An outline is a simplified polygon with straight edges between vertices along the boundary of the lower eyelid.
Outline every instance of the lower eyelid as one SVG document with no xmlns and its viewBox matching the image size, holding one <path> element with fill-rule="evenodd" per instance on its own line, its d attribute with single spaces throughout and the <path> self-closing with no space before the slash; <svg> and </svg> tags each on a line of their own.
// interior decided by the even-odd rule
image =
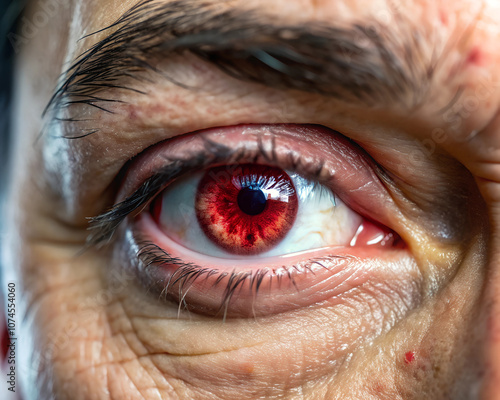
<svg viewBox="0 0 500 400">
<path fill-rule="evenodd" d="M 141 237 L 141 244 L 136 244 L 141 250 L 140 274 L 146 274 L 148 290 L 163 296 L 175 302 L 183 301 L 177 306 L 210 315 L 224 317 L 247 317 L 288 311 L 300 307 L 308 306 L 324 301 L 329 301 L 332 305 L 341 300 L 344 294 L 353 290 L 364 290 L 365 285 L 385 284 L 387 279 L 406 281 L 405 285 L 410 285 L 418 274 L 415 263 L 405 249 L 385 249 L 377 247 L 343 247 L 313 250 L 297 254 L 252 262 L 247 259 L 232 260 L 222 265 L 220 259 L 205 258 L 198 266 L 192 252 L 163 237 L 159 240 L 156 225 L 149 215 L 145 214 L 137 217 L 130 237 Z"/>
</svg>

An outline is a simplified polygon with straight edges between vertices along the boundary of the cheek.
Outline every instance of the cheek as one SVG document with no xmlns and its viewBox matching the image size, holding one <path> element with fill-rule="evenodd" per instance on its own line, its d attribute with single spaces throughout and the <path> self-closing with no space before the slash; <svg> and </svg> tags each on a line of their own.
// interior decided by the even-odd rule
<svg viewBox="0 0 500 400">
<path fill-rule="evenodd" d="M 242 397 L 249 398 L 278 396 L 283 387 L 276 388 L 276 382 L 287 382 L 287 387 L 298 387 L 307 384 L 315 394 L 325 389 L 322 383 L 326 379 L 335 379 L 335 392 L 349 398 L 360 387 L 349 382 L 357 373 L 364 377 L 363 384 L 370 379 L 365 377 L 366 363 L 352 362 L 352 355 L 359 343 L 369 336 L 385 329 L 383 319 L 373 319 L 376 303 L 368 296 L 352 296 L 350 306 L 311 308 L 273 318 L 258 318 L 254 320 L 227 319 L 224 324 L 204 326 L 195 321 L 183 320 L 158 321 L 154 325 L 149 321 L 140 332 L 141 338 L 153 354 L 158 354 L 155 363 L 165 375 L 184 379 L 200 388 L 209 388 L 211 393 L 227 398 Z M 338 376 L 339 370 L 348 365 L 351 369 Z M 363 358 L 369 364 L 378 357 L 374 354 L 373 358 Z M 288 396 L 294 393 L 292 389 L 285 389 Z M 252 394 L 245 397 L 247 390 Z M 378 380 L 382 380 L 378 373 Z M 359 393 L 366 393 L 366 389 Z"/>
</svg>

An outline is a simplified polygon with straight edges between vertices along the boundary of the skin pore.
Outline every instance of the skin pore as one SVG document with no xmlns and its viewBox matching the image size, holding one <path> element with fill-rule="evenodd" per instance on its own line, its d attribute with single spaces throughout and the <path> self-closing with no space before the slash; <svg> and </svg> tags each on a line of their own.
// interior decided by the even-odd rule
<svg viewBox="0 0 500 400">
<path fill-rule="evenodd" d="M 136 1 L 70 1 L 60 5 L 55 16 L 23 45 L 17 61 L 11 186 L 7 203 L 5 280 L 14 279 L 19 287 L 21 385 L 26 398 L 89 399 L 471 399 L 497 399 L 500 373 L 498 333 L 500 194 L 500 143 L 498 111 L 500 104 L 500 57 L 498 49 L 500 7 L 493 1 L 280 1 L 179 2 L 220 15 L 231 10 L 238 22 L 252 10 L 256 22 L 278 26 L 327 27 L 348 30 L 355 26 L 365 27 L 356 43 L 381 70 L 370 77 L 375 89 L 386 94 L 382 78 L 399 70 L 422 81 L 422 87 L 394 83 L 399 96 L 357 99 L 347 86 L 325 93 L 286 82 L 251 82 L 247 76 L 234 77 L 220 69 L 209 56 L 217 53 L 203 46 L 198 55 L 181 51 L 164 56 L 158 50 L 147 61 L 153 66 L 119 76 L 116 87 L 107 87 L 97 94 L 114 102 L 97 103 L 110 112 L 80 102 L 62 109 L 52 108 L 42 117 L 62 74 L 83 53 L 119 29 L 120 25 L 89 35 L 116 22 Z M 97 217 L 136 191 L 154 168 L 151 154 L 165 154 L 173 145 L 179 146 L 178 157 L 203 148 L 202 137 L 234 148 L 240 143 L 256 148 L 259 137 L 268 147 L 270 131 L 276 138 L 276 152 L 293 149 L 305 160 L 322 159 L 337 177 L 341 200 L 357 212 L 387 227 L 402 238 L 405 249 L 347 247 L 339 253 L 351 256 L 325 278 L 290 296 L 284 307 L 273 293 L 257 297 L 255 318 L 229 308 L 226 320 L 214 315 L 199 294 L 186 294 L 191 310 L 178 306 L 178 298 L 162 301 L 153 287 L 159 276 L 141 271 L 136 260 L 137 231 L 144 233 L 146 204 L 121 221 L 109 243 L 87 246 L 89 217 Z M 376 63 L 385 56 L 372 49 L 377 37 L 389 38 L 398 66 Z M 28 20 L 41 10 L 39 2 L 33 2 L 24 14 Z M 81 99 L 73 97 L 55 99 L 62 102 Z M 343 54 L 345 63 L 357 55 Z M 168 0 L 154 4 L 173 5 Z"/>
</svg>

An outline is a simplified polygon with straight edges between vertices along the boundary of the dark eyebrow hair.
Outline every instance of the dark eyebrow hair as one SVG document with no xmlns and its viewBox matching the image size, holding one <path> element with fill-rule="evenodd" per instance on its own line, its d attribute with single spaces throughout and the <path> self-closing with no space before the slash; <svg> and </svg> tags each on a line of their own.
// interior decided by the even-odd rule
<svg viewBox="0 0 500 400">
<path fill-rule="evenodd" d="M 153 61 L 189 52 L 215 65 L 233 77 L 281 89 L 295 89 L 327 95 L 349 102 L 358 102 L 370 106 L 398 103 L 411 108 L 423 101 L 438 61 L 426 59 L 419 40 L 410 23 L 401 22 L 390 28 L 368 21 L 338 27 L 315 23 L 296 25 L 282 25 L 276 18 L 254 10 L 233 9 L 208 2 L 185 0 L 158 3 L 151 0 L 142 0 L 126 12 L 113 24 L 88 36 L 107 31 L 111 33 L 79 56 L 62 76 L 61 82 L 46 108 L 46 112 L 67 108 L 75 104 L 83 104 L 106 111 L 106 103 L 119 100 L 98 95 L 107 89 L 125 89 L 143 93 L 132 84 L 141 78 L 139 73 L 147 70 L 159 72 Z"/>
</svg>

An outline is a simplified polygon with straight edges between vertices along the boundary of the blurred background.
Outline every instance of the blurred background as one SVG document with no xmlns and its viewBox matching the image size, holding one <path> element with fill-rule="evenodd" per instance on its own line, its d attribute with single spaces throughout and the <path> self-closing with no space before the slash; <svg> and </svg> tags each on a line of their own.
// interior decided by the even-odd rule
<svg viewBox="0 0 500 400">
<path fill-rule="evenodd" d="M 2 254 L 2 242 L 4 237 L 7 233 L 4 228 L 3 223 L 3 214 L 5 195 L 5 190 L 8 179 L 8 153 L 11 140 L 9 133 L 10 125 L 11 99 L 11 95 L 13 75 L 14 49 L 9 39 L 9 34 L 15 33 L 17 22 L 26 2 L 22 0 L 0 0 L 0 269 L 4 261 Z M 0 276 L 0 372 L 6 364 L 3 363 L 7 348 L 8 338 L 4 316 L 4 290 L 5 286 L 2 280 L 2 273 Z M 8 392 L 2 390 L 1 398 L 6 398 Z M 8 398 L 16 398 L 12 396 Z"/>
<path fill-rule="evenodd" d="M 0 0 L 0 202 L 2 201 L 6 178 L 6 174 L 7 152 L 9 144 L 9 133 L 10 95 L 12 84 L 12 74 L 14 53 L 14 49 L 9 40 L 9 33 L 15 33 L 16 23 L 25 4 L 25 0 Z"/>
<path fill-rule="evenodd" d="M 24 1 L 6 0 L 0 0 L 0 95 L 0 206 L 2 205 L 6 179 L 7 152 L 9 145 L 9 125 L 10 103 L 10 96 L 12 84 L 12 71 L 14 54 L 14 50 L 8 39 L 9 32 L 15 32 L 16 10 Z"/>
</svg>

